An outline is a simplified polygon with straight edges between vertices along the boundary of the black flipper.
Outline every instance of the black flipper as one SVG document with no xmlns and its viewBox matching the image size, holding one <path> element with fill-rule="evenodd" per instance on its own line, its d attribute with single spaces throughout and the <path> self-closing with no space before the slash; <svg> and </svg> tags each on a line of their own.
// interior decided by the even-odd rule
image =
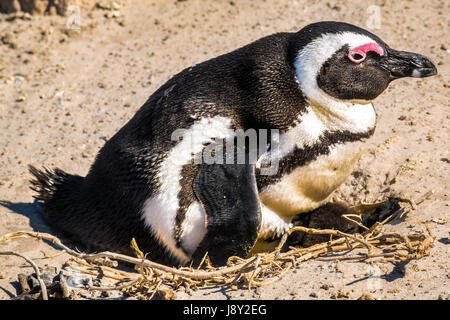
<svg viewBox="0 0 450 320">
<path fill-rule="evenodd" d="M 261 223 L 261 210 L 257 190 L 254 165 L 246 164 L 213 164 L 201 166 L 194 181 L 194 193 L 204 207 L 207 217 L 207 233 L 197 249 L 193 255 L 193 264 L 198 264 L 207 251 L 211 262 L 215 265 L 224 265 L 230 256 L 246 257 L 256 241 Z"/>
</svg>

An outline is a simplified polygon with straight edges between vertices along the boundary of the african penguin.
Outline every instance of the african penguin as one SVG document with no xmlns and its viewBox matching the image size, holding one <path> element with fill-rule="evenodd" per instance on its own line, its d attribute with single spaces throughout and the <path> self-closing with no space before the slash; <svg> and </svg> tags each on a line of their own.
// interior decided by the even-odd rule
<svg viewBox="0 0 450 320">
<path fill-rule="evenodd" d="M 332 193 L 350 174 L 361 153 L 361 143 L 373 134 L 376 122 L 376 115 L 371 101 L 384 91 L 392 80 L 404 77 L 425 77 L 437 74 L 437 69 L 430 60 L 419 54 L 394 50 L 374 34 L 350 24 L 338 22 L 318 22 L 307 26 L 295 33 L 278 33 L 265 37 L 236 50 L 188 68 L 175 75 L 151 95 L 130 121 L 121 128 L 100 150 L 86 177 L 66 173 L 58 169 L 40 171 L 30 165 L 32 188 L 48 222 L 65 234 L 101 250 L 128 252 L 132 237 L 151 260 L 171 265 L 182 265 L 199 262 L 207 252 L 213 264 L 222 265 L 232 254 L 245 258 L 258 239 L 281 236 L 290 226 L 294 215 L 313 210 L 326 203 Z M 237 144 L 238 137 L 250 129 L 267 134 L 267 140 L 257 136 L 257 159 L 251 162 L 250 138 Z M 269 174 L 263 172 L 268 163 L 277 163 L 277 170 Z M 206 149 L 216 161 L 206 161 L 201 156 Z M 225 158 L 220 151 L 228 147 Z M 238 154 L 244 155 L 239 163 Z"/>
</svg>

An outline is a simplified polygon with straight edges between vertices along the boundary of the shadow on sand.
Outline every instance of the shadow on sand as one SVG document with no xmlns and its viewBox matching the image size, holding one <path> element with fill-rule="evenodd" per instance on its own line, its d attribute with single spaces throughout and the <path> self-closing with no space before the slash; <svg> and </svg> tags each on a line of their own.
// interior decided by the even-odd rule
<svg viewBox="0 0 450 320">
<path fill-rule="evenodd" d="M 42 210 L 36 202 L 29 203 L 23 202 L 16 202 L 18 203 L 2 200 L 0 200 L 0 205 L 8 209 L 15 214 L 19 214 L 29 219 L 29 224 L 33 231 L 38 232 L 52 233 L 52 229 L 46 224 L 41 214 L 41 210 Z"/>
</svg>

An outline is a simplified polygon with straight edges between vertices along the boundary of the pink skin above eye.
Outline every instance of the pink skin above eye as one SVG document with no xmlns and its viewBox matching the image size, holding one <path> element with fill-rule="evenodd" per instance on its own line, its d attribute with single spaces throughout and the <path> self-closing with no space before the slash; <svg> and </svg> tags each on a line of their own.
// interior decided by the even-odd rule
<svg viewBox="0 0 450 320">
<path fill-rule="evenodd" d="M 363 61 L 366 57 L 367 52 L 373 51 L 377 53 L 381 56 L 385 55 L 384 54 L 384 51 L 382 47 L 376 43 L 368 43 L 363 45 L 362 45 L 353 49 L 349 52 L 348 57 L 351 61 L 355 63 L 359 63 Z"/>
</svg>

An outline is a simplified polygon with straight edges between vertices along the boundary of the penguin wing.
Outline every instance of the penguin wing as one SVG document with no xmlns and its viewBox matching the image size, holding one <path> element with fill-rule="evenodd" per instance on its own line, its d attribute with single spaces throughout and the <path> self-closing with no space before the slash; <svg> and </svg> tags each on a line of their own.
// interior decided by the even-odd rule
<svg viewBox="0 0 450 320">
<path fill-rule="evenodd" d="M 246 257 L 255 243 L 258 236 L 261 220 L 261 211 L 256 184 L 255 171 L 255 166 L 251 164 L 202 164 L 199 169 L 193 185 L 194 192 L 206 212 L 207 220 L 207 233 L 194 253 L 193 258 L 194 263 L 198 264 L 207 252 L 212 263 L 216 265 L 224 265 L 230 256 Z"/>
</svg>

